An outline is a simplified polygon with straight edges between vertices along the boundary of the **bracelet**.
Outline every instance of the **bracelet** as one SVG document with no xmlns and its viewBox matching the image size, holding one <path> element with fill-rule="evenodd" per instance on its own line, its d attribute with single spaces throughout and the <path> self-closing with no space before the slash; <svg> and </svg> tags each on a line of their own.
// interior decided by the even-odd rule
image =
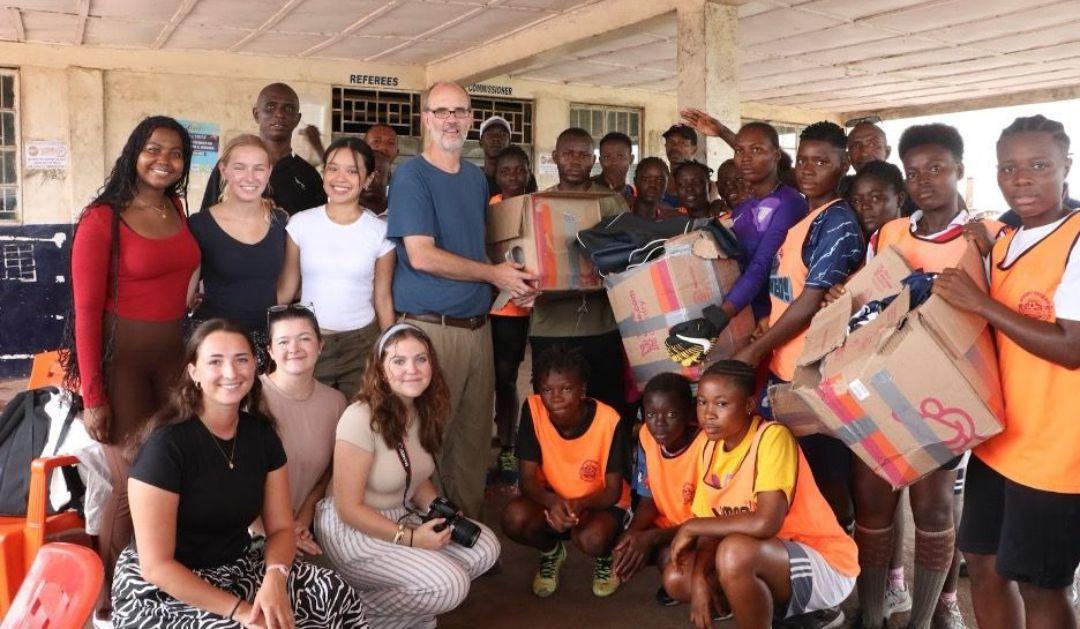
<svg viewBox="0 0 1080 629">
<path fill-rule="evenodd" d="M 232 609 L 228 615 L 227 620 L 234 620 L 234 615 L 243 601 L 242 597 L 237 597 L 237 601 Z"/>
<path fill-rule="evenodd" d="M 267 574 L 272 570 L 277 570 L 287 579 L 289 575 L 289 568 L 283 564 L 266 564 L 266 570 Z"/>
<path fill-rule="evenodd" d="M 397 531 L 392 541 L 393 545 L 398 545 L 403 537 L 405 530 L 405 526 L 403 523 L 399 525 Z"/>
</svg>

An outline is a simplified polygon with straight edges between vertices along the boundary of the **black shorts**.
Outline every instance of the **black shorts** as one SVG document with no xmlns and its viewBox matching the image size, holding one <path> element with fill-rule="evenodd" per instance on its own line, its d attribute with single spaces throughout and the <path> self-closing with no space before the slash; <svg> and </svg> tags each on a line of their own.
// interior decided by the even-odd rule
<svg viewBox="0 0 1080 629">
<path fill-rule="evenodd" d="M 1049 589 L 1059 589 L 1071 585 L 1080 559 L 1080 536 L 1076 527 L 1080 521 L 1080 494 L 1065 494 L 1040 490 L 1012 482 L 973 455 L 967 468 L 963 511 L 957 544 L 963 552 L 984 555 L 996 555 L 996 570 L 1002 577 Z"/>
<path fill-rule="evenodd" d="M 530 321 L 530 316 L 500 316 L 494 315 L 490 318 L 494 354 L 497 361 L 519 364 L 524 360 L 528 338 L 528 333 Z"/>
</svg>

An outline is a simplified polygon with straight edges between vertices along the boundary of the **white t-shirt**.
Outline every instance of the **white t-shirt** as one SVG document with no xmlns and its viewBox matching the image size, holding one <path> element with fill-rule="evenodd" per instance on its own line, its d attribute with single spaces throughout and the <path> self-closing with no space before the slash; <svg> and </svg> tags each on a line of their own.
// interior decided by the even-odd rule
<svg viewBox="0 0 1080 629">
<path fill-rule="evenodd" d="M 1055 313 L 1057 318 L 1080 322 L 1080 246 L 1074 244 L 1069 256 L 1060 282 L 1054 296 Z M 1014 236 L 1004 259 L 1004 264 L 1009 265 L 1019 256 L 1046 237 L 1072 215 L 1071 213 L 1050 224 L 1031 229 L 1021 227 Z"/>
<path fill-rule="evenodd" d="M 334 331 L 349 331 L 359 329 L 371 323 L 376 316 L 373 304 L 373 285 L 376 260 L 394 250 L 394 245 L 386 237 L 386 222 L 365 210 L 359 218 L 349 225 L 340 225 L 329 219 L 324 205 L 293 214 L 285 229 L 300 250 L 301 302 L 312 306 L 322 328 Z"/>
</svg>

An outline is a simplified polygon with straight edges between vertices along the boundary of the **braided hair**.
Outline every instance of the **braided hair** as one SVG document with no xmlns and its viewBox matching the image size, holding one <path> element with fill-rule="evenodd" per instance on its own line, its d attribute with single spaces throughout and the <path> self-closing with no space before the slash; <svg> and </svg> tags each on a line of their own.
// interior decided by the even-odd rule
<svg viewBox="0 0 1080 629">
<path fill-rule="evenodd" d="M 1012 123 L 1001 132 L 998 141 L 999 146 L 1005 138 L 1011 135 L 1028 132 L 1040 132 L 1049 134 L 1054 142 L 1062 148 L 1064 154 L 1068 154 L 1070 146 L 1070 139 L 1062 123 L 1039 114 L 1033 116 L 1016 118 Z"/>
<path fill-rule="evenodd" d="M 756 371 L 752 366 L 740 361 L 727 359 L 718 361 L 707 368 L 701 377 L 718 376 L 730 378 L 738 388 L 748 396 L 752 397 L 756 389 Z"/>
<path fill-rule="evenodd" d="M 72 232 L 72 243 L 79 227 L 91 208 L 102 206 L 109 208 L 111 213 L 109 266 L 110 286 L 107 298 L 115 304 L 118 300 L 120 250 L 120 215 L 134 199 L 138 191 L 137 160 L 155 130 L 161 128 L 175 131 L 181 140 L 183 159 L 183 170 L 180 178 L 165 190 L 165 196 L 187 214 L 186 196 L 193 148 L 191 138 L 186 128 L 174 119 L 166 116 L 150 116 L 142 120 L 132 131 L 113 167 L 96 197 L 82 212 Z M 75 312 L 74 283 L 72 279 L 72 259 L 69 251 L 68 277 L 71 288 L 71 298 L 66 318 L 61 353 L 61 364 L 64 369 L 64 387 L 77 391 L 80 384 L 80 376 L 75 339 Z M 104 378 L 108 377 L 104 367 L 113 356 L 115 345 L 115 318 L 103 338 L 102 359 L 102 373 Z"/>
</svg>

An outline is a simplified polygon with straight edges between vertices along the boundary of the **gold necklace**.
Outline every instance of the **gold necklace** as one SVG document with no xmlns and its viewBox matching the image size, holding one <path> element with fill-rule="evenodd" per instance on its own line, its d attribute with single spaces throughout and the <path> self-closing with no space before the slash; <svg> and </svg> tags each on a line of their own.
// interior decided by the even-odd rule
<svg viewBox="0 0 1080 629">
<path fill-rule="evenodd" d="M 210 430 L 208 426 L 200 420 L 206 429 L 216 447 L 226 461 L 230 470 L 235 469 L 235 465 L 234 460 L 236 444 L 238 437 L 239 422 L 238 420 L 229 455 L 226 455 L 224 450 L 220 444 L 218 438 Z"/>
<path fill-rule="evenodd" d="M 162 220 L 167 220 L 167 207 L 163 205 L 164 206 L 158 206 L 150 204 L 140 199 L 136 198 L 134 201 L 145 208 L 151 209 L 157 211 L 159 215 Z"/>
</svg>

